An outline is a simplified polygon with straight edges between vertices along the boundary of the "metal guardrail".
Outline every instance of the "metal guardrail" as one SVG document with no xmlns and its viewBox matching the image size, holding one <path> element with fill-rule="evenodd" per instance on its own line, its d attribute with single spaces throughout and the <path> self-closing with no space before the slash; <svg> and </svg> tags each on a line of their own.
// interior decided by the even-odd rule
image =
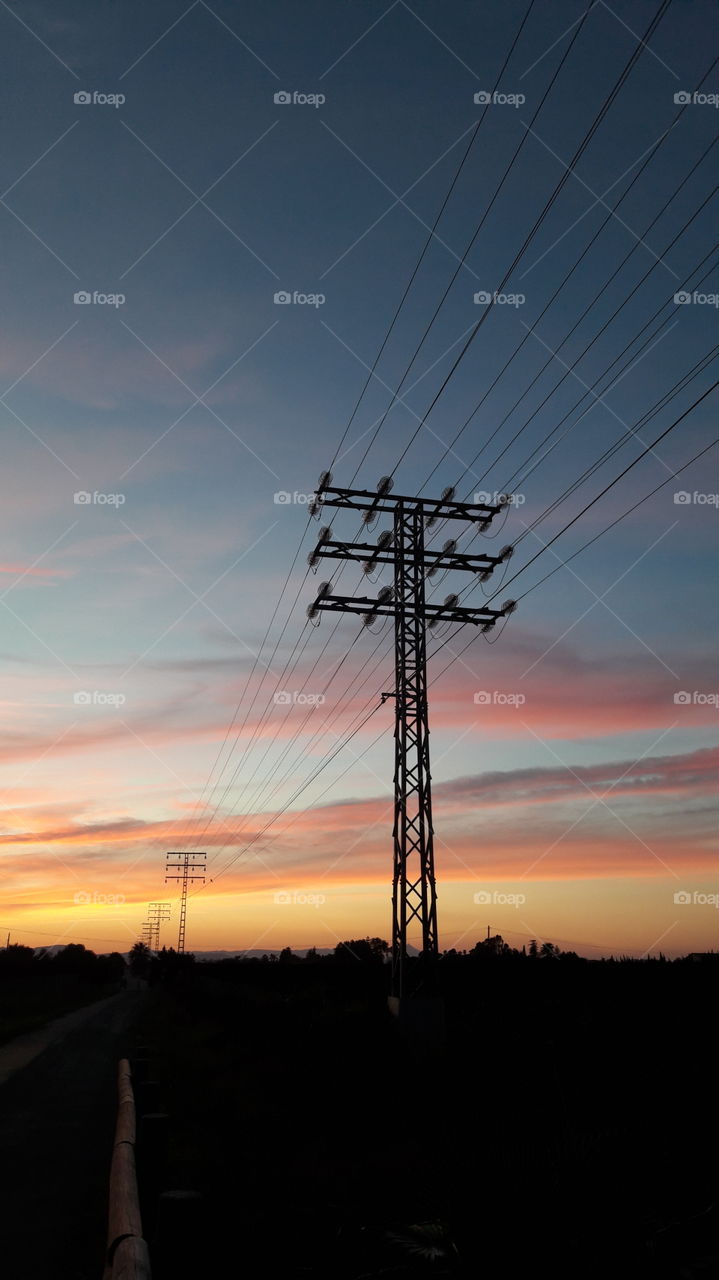
<svg viewBox="0 0 719 1280">
<path fill-rule="evenodd" d="M 111 1165 L 106 1263 L 103 1280 L 152 1280 L 148 1247 L 143 1237 L 135 1157 L 137 1130 L 135 1101 L 130 1064 L 127 1059 L 121 1059 L 118 1071 L 118 1110 Z"/>
</svg>

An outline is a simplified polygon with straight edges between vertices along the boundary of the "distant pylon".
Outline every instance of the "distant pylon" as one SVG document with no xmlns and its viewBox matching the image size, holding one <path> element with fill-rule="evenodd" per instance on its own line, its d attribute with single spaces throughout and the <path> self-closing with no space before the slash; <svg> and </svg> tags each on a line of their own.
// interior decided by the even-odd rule
<svg viewBox="0 0 719 1280">
<path fill-rule="evenodd" d="M 180 916 L 178 940 L 178 953 L 184 953 L 185 947 L 187 900 L 189 882 L 197 880 L 204 882 L 206 867 L 206 853 L 187 853 L 167 852 L 165 883 L 172 880 L 181 882 Z M 176 870 L 177 874 L 168 874 Z"/>
<path fill-rule="evenodd" d="M 150 949 L 159 950 L 160 930 L 162 922 L 170 919 L 171 911 L 171 904 L 168 902 L 150 902 L 148 905 L 148 922 L 151 926 L 152 940 Z"/>
</svg>

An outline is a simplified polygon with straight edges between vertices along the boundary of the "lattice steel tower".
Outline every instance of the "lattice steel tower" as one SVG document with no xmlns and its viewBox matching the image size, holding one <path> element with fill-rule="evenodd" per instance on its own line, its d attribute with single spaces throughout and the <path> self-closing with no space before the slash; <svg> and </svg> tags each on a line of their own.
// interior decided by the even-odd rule
<svg viewBox="0 0 719 1280">
<path fill-rule="evenodd" d="M 426 657 L 426 628 L 441 622 L 471 623 L 487 630 L 516 607 L 512 600 L 497 611 L 486 606 L 461 607 L 457 595 L 448 595 L 442 604 L 427 603 L 424 584 L 440 570 L 472 572 L 484 580 L 513 553 L 510 545 L 494 556 L 458 554 L 455 539 L 447 540 L 439 551 L 425 549 L 425 532 L 439 520 L 470 522 L 485 530 L 509 500 L 505 497 L 496 505 L 455 502 L 452 490 L 444 490 L 441 500 L 389 495 L 393 484 L 389 478 L 380 480 L 377 492 L 333 488 L 325 473 L 310 511 L 317 516 L 325 506 L 360 511 L 365 526 L 373 526 L 382 511 L 393 515 L 393 529 L 380 535 L 376 544 L 333 540 L 331 527 L 323 527 L 309 561 L 312 568 L 323 558 L 358 561 L 370 578 L 377 566 L 392 565 L 394 572 L 393 587 L 383 587 L 375 598 L 331 595 L 331 583 L 323 583 L 307 613 L 312 621 L 319 611 L 362 613 L 368 626 L 378 617 L 393 617 L 395 633 L 395 688 L 392 695 L 395 699 L 395 733 L 392 928 L 392 992 L 395 997 L 409 996 L 406 970 L 408 931 L 415 923 L 420 927 L 423 962 L 422 994 L 431 994 L 436 974 L 435 960 L 438 953 L 437 902 L 433 844 Z"/>
<path fill-rule="evenodd" d="M 204 882 L 206 867 L 206 853 L 177 853 L 169 852 L 166 856 L 166 867 L 165 882 L 178 880 L 181 884 L 180 914 L 178 940 L 178 953 L 184 953 L 185 945 L 187 901 L 189 883 L 198 880 Z M 168 874 L 176 870 L 177 874 Z"/>
</svg>

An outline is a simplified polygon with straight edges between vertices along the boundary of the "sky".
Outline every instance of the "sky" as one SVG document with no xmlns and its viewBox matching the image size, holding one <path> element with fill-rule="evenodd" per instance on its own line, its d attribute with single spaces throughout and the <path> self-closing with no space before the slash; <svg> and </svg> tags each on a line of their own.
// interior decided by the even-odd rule
<svg viewBox="0 0 719 1280">
<path fill-rule="evenodd" d="M 716 152 L 719 70 L 713 66 L 714 6 L 707 0 L 653 2 L 394 0 L 114 3 L 0 3 L 2 120 L 0 413 L 2 422 L 0 927 L 27 946 L 80 941 L 99 950 L 130 948 L 153 900 L 173 903 L 162 941 L 176 941 L 177 885 L 163 882 L 167 850 L 206 850 L 209 879 L 190 898 L 187 945 L 198 950 L 333 946 L 342 938 L 390 934 L 393 731 L 391 623 L 374 635 L 354 616 L 305 618 L 320 581 L 305 564 L 319 529 L 306 510 L 320 473 L 331 466 L 335 484 L 370 489 L 391 473 L 398 493 L 514 494 L 484 551 L 518 543 L 495 584 L 470 583 L 469 603 L 518 599 L 518 610 L 490 636 L 439 628 L 429 652 L 430 718 L 440 946 L 470 948 L 489 928 L 517 947 L 536 936 L 585 954 L 677 955 L 716 948 L 719 922 L 716 844 L 719 755 L 715 569 L 719 470 L 715 438 L 717 362 Z M 335 536 L 357 538 L 356 517 L 338 513 Z M 347 595 L 364 585 L 358 565 L 341 571 Z M 452 576 L 429 587 L 436 599 L 467 584 Z M 459 527 L 434 530 L 438 546 Z"/>
</svg>

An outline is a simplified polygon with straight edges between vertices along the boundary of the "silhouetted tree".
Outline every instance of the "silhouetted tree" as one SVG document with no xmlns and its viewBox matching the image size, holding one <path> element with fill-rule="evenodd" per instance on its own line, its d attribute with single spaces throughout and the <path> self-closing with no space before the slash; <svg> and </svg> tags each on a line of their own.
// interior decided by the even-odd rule
<svg viewBox="0 0 719 1280">
<path fill-rule="evenodd" d="M 336 959 L 341 963 L 360 963 L 381 964 L 390 951 L 389 944 L 378 937 L 372 938 L 367 937 L 363 939 L 354 939 L 342 942 L 336 946 L 334 954 Z"/>
<path fill-rule="evenodd" d="M 150 950 L 144 942 L 137 942 L 132 947 L 129 954 L 129 965 L 131 973 L 136 977 L 146 977 L 149 973 L 152 956 Z"/>
<path fill-rule="evenodd" d="M 540 954 L 540 958 L 547 959 L 553 959 L 558 958 L 561 954 L 560 949 L 554 944 L 550 942 L 544 942 L 541 947 Z"/>
<path fill-rule="evenodd" d="M 36 962 L 33 948 L 20 944 L 14 944 L 0 950 L 0 972 L 12 976 L 31 972 Z"/>
</svg>

